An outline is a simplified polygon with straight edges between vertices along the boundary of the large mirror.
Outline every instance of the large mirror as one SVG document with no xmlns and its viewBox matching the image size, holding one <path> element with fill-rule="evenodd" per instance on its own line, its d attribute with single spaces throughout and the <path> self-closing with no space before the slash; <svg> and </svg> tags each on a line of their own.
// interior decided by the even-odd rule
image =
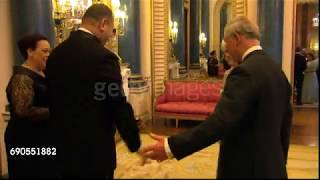
<svg viewBox="0 0 320 180">
<path fill-rule="evenodd" d="M 228 21 L 231 19 L 232 9 L 232 0 L 221 0 L 210 2 L 210 0 L 169 0 L 169 52 L 170 52 L 168 65 L 169 75 L 169 79 L 184 79 L 188 78 L 195 79 L 204 79 L 212 77 L 209 71 L 208 75 L 208 70 L 211 66 L 208 67 L 208 59 L 211 57 L 210 52 L 214 50 L 217 63 L 214 65 L 218 67 L 217 74 L 214 75 L 214 78 L 221 79 L 223 75 L 221 72 L 222 63 L 223 55 L 220 46 L 223 36 L 223 30 Z M 209 11 L 210 8 L 216 12 L 214 13 Z"/>
</svg>

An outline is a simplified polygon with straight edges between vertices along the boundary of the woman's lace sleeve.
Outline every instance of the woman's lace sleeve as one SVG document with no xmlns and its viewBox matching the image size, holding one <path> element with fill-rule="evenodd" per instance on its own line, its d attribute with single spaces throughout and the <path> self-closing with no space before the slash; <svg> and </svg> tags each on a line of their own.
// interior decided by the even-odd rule
<svg viewBox="0 0 320 180">
<path fill-rule="evenodd" d="M 18 118 L 28 118 L 32 120 L 43 120 L 48 118 L 49 116 L 49 110 L 48 108 L 40 107 L 34 107 L 33 104 L 34 93 L 33 84 L 33 80 L 29 77 L 26 75 L 15 75 L 12 80 L 11 89 L 11 100 L 13 111 Z"/>
</svg>

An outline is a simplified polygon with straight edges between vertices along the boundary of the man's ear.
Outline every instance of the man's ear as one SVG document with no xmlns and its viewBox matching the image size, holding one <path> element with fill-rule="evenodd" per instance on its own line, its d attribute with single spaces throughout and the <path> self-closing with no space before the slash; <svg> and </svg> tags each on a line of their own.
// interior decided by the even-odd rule
<svg viewBox="0 0 320 180">
<path fill-rule="evenodd" d="M 103 31 L 106 25 L 107 25 L 106 22 L 105 18 L 101 19 L 98 23 L 98 26 L 100 31 Z"/>
<path fill-rule="evenodd" d="M 28 48 L 27 51 L 27 55 L 29 56 L 33 56 L 33 52 L 35 51 L 30 48 Z"/>
<path fill-rule="evenodd" d="M 103 19 L 103 24 L 104 26 L 108 26 L 110 22 L 108 18 L 103 18 L 102 21 Z"/>
<path fill-rule="evenodd" d="M 234 36 L 236 41 L 238 44 L 241 40 L 241 38 L 240 34 L 236 33 L 235 34 Z"/>
</svg>

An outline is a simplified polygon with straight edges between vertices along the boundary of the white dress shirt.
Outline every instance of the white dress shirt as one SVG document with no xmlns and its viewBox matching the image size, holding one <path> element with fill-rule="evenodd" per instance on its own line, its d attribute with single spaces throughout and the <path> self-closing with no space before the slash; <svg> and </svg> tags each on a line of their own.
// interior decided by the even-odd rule
<svg viewBox="0 0 320 180">
<path fill-rule="evenodd" d="M 255 45 L 257 46 L 253 46 L 246 50 L 242 57 L 242 61 L 251 53 L 257 50 L 262 50 L 262 47 L 259 45 Z"/>
<path fill-rule="evenodd" d="M 77 29 L 88 33 L 94 35 L 92 32 L 85 28 L 81 27 Z"/>
</svg>

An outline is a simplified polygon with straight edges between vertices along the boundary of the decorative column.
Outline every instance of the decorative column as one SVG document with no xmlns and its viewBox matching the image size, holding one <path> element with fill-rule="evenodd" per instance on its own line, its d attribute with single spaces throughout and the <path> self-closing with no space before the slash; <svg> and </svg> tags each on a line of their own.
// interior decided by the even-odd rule
<svg viewBox="0 0 320 180">
<path fill-rule="evenodd" d="M 224 37 L 224 29 L 228 22 L 228 20 L 231 15 L 229 12 L 231 11 L 229 10 L 231 5 L 226 2 L 222 5 L 220 12 L 220 27 L 219 25 L 220 29 L 219 41 L 220 43 L 219 43 L 220 45 L 222 41 Z M 220 50 L 219 54 L 223 54 L 221 50 Z"/>
<path fill-rule="evenodd" d="M 213 0 L 209 0 L 209 37 L 211 38 L 208 38 L 209 50 L 210 51 L 214 50 L 213 42 L 214 30 L 214 23 L 213 25 L 214 17 L 214 9 L 215 1 Z"/>
<path fill-rule="evenodd" d="M 55 36 L 54 31 L 54 24 L 52 15 L 53 13 L 52 4 L 52 0 L 11 0 L 11 10 L 13 29 L 13 42 L 17 42 L 22 37 L 32 33 L 38 33 L 42 34 L 48 38 L 51 45 L 53 48 Z M 24 61 L 18 50 L 16 45 L 14 49 L 15 57 L 15 64 L 20 64 Z"/>
<path fill-rule="evenodd" d="M 280 65 L 282 64 L 282 53 L 283 31 L 283 23 L 284 1 L 280 0 L 259 0 L 258 4 L 259 10 L 258 20 L 261 33 L 261 42 L 262 46 L 266 52 L 270 55 L 275 62 Z"/>
<path fill-rule="evenodd" d="M 141 69 L 141 74 L 145 77 L 146 77 L 150 78 L 151 74 L 151 32 L 152 34 L 151 27 L 151 16 L 152 18 L 151 4 L 150 0 L 140 0 L 140 35 L 141 33 L 140 40 L 140 57 L 141 61 L 140 65 Z"/>
<path fill-rule="evenodd" d="M 7 162 L 5 146 L 4 141 L 4 134 L 6 127 L 6 121 L 9 116 L 7 112 L 5 115 L 5 107 L 7 103 L 7 100 L 5 92 L 6 87 L 9 81 L 10 77 L 12 73 L 12 67 L 14 63 L 13 51 L 13 47 L 15 43 L 12 39 L 12 29 L 11 25 L 12 21 L 10 17 L 10 0 L 0 0 L 0 20 L 1 24 L 0 39 L 1 39 L 0 46 L 1 61 L 0 62 L 0 70 L 1 74 L 0 79 L 0 93 L 1 91 L 0 98 L 0 171 L 2 176 L 7 174 Z"/>
<path fill-rule="evenodd" d="M 296 11 L 296 0 L 286 0 L 285 2 L 284 0 L 284 5 L 286 8 L 284 9 L 283 26 L 283 34 L 282 55 L 282 69 L 286 75 L 289 81 L 289 82 L 293 82 L 293 72 L 294 66 L 293 66 L 295 50 L 295 35 L 294 37 L 295 32 L 295 28 L 296 24 L 295 25 Z"/>
<path fill-rule="evenodd" d="M 201 30 L 204 34 L 205 33 L 207 40 L 205 48 L 203 50 L 205 56 L 208 57 L 209 53 L 209 43 L 211 36 L 210 38 L 209 27 L 209 0 L 201 0 Z"/>
<path fill-rule="evenodd" d="M 151 22 L 152 24 L 151 17 L 152 17 L 151 2 L 150 0 L 140 0 L 140 34 L 141 32 L 140 41 L 140 65 L 141 73 L 144 79 L 146 80 L 149 87 L 147 101 L 148 116 L 149 115 L 148 119 L 151 119 L 152 111 L 152 106 L 151 101 L 152 93 L 151 88 L 152 90 L 151 75 L 151 36 L 152 32 L 151 28 L 152 28 Z"/>
<path fill-rule="evenodd" d="M 258 22 L 257 20 L 258 14 L 257 10 L 258 6 L 258 0 L 247 0 L 247 16 L 249 19 L 251 21 L 257 24 Z"/>
<path fill-rule="evenodd" d="M 199 9 L 200 1 L 198 0 L 190 0 L 190 64 L 199 64 L 199 34 L 200 30 L 199 13 L 200 10 Z"/>
</svg>

